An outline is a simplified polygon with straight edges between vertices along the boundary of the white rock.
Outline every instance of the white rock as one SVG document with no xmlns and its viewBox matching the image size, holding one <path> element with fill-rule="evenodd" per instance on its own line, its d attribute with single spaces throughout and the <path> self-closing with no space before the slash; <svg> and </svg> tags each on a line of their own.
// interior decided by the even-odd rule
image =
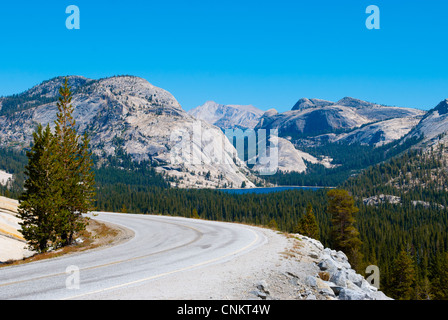
<svg viewBox="0 0 448 320">
<path fill-rule="evenodd" d="M 372 300 L 372 298 L 369 294 L 365 292 L 361 292 L 353 290 L 347 288 L 343 288 L 340 292 L 338 297 L 340 301 L 341 300 Z"/>
<path fill-rule="evenodd" d="M 251 105 L 223 105 L 209 100 L 208 102 L 189 111 L 188 113 L 198 119 L 206 121 L 223 129 L 241 128 L 240 129 L 254 128 L 263 114 L 263 111 Z"/>
</svg>

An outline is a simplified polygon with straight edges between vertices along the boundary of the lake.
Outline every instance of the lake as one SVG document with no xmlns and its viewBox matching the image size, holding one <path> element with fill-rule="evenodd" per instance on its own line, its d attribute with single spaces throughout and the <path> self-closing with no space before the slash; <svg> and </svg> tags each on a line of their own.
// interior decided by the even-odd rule
<svg viewBox="0 0 448 320">
<path fill-rule="evenodd" d="M 241 194 L 250 193 L 259 193 L 257 194 L 266 193 L 279 192 L 289 190 L 314 190 L 312 191 L 323 189 L 326 187 L 321 187 L 299 186 L 279 186 L 277 187 L 263 187 L 255 188 L 233 189 L 216 189 L 224 192 Z"/>
</svg>

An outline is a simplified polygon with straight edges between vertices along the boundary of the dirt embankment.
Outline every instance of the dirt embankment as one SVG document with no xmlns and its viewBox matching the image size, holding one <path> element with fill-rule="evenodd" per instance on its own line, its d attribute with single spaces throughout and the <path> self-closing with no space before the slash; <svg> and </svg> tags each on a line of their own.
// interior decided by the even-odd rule
<svg viewBox="0 0 448 320">
<path fill-rule="evenodd" d="M 37 254 L 27 248 L 27 244 L 20 231 L 20 219 L 17 214 L 18 201 L 0 196 L 0 266 L 5 265 L 17 264 L 49 258 L 66 254 L 74 253 L 106 246 L 110 246 L 129 239 L 134 235 L 132 231 L 123 227 L 97 221 L 93 219 L 87 219 L 88 224 L 86 230 L 78 235 L 76 244 L 53 251 L 42 254 Z"/>
</svg>

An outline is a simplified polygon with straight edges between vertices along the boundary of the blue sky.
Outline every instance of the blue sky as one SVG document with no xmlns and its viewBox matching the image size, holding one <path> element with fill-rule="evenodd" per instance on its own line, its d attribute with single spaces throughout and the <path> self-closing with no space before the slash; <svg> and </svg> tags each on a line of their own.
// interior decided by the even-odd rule
<svg viewBox="0 0 448 320">
<path fill-rule="evenodd" d="M 442 0 L 384 0 L 330 0 L 320 1 L 282 0 L 273 1 L 231 0 L 221 2 L 208 0 L 170 1 L 110 1 L 59 0 L 50 1 L 3 1 L 0 6 L 0 96 L 21 92 L 45 80 L 60 75 L 82 75 L 93 79 L 122 74 L 130 74 L 143 77 L 153 84 L 171 92 L 187 111 L 209 100 L 224 104 L 251 104 L 264 110 L 275 108 L 280 111 L 287 111 L 302 97 L 326 99 L 336 101 L 345 96 L 391 105 L 429 109 L 448 96 L 448 23 L 446 17 L 448 10 L 448 1 Z M 368 16 L 365 12 L 367 5 L 376 4 L 380 10 L 380 30 L 368 30 L 364 24 Z M 68 30 L 65 25 L 67 6 L 74 4 L 80 8 L 80 30 Z"/>
</svg>

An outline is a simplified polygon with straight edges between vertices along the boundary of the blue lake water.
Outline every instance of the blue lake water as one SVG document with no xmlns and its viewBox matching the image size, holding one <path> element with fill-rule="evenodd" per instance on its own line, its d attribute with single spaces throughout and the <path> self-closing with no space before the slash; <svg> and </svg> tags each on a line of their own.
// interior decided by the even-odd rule
<svg viewBox="0 0 448 320">
<path fill-rule="evenodd" d="M 287 190 L 314 190 L 312 191 L 323 189 L 323 187 L 316 187 L 296 186 L 280 186 L 276 187 L 265 187 L 255 188 L 233 189 L 217 189 L 224 192 L 240 194 L 251 193 L 259 193 L 257 194 L 266 193 L 279 192 Z"/>
</svg>

